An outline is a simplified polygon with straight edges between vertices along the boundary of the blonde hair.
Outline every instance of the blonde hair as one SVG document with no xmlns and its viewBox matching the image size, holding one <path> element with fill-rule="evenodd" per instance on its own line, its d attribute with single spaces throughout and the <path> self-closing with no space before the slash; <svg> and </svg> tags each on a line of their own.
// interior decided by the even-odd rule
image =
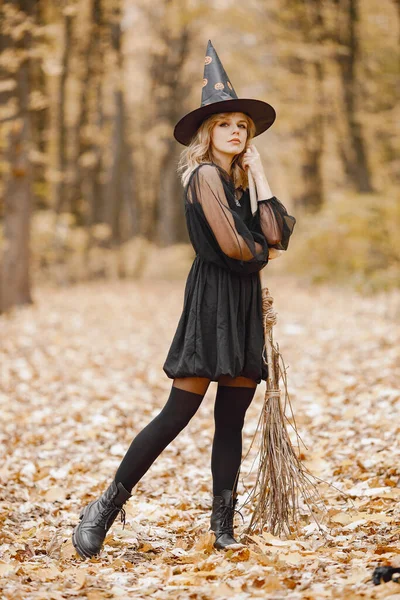
<svg viewBox="0 0 400 600">
<path fill-rule="evenodd" d="M 214 127 L 217 123 L 224 120 L 229 113 L 224 113 L 220 112 L 212 115 L 202 122 L 193 138 L 188 146 L 182 151 L 178 165 L 177 171 L 180 176 L 182 184 L 185 187 L 189 180 L 192 171 L 199 165 L 205 162 L 216 162 L 212 154 L 211 141 L 211 134 Z M 256 129 L 254 122 L 247 114 L 243 113 L 247 124 L 247 137 L 245 146 L 242 152 L 234 157 L 231 166 L 231 171 L 234 183 L 236 188 L 241 187 L 245 190 L 248 186 L 248 179 L 246 171 L 242 165 L 242 158 L 248 147 L 250 141 L 254 136 Z"/>
</svg>

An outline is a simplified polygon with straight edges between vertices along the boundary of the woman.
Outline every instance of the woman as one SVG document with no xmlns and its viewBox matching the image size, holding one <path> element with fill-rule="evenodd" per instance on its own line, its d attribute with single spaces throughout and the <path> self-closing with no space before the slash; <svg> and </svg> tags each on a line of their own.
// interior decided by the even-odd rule
<svg viewBox="0 0 400 600">
<path fill-rule="evenodd" d="M 249 141 L 271 125 L 276 113 L 266 102 L 238 99 L 213 47 L 209 40 L 204 70 L 202 106 L 181 119 L 174 129 L 174 137 L 187 147 L 182 154 L 179 167 L 184 188 L 185 214 L 190 238 L 196 254 L 186 282 L 183 311 L 163 368 L 168 377 L 173 380 L 169 397 L 161 412 L 134 438 L 109 487 L 101 496 L 82 509 L 79 523 L 73 531 L 73 544 L 81 557 L 92 557 L 100 552 L 105 536 L 118 514 L 125 518 L 123 506 L 131 496 L 131 491 L 164 449 L 187 425 L 198 409 L 211 381 L 218 381 L 214 411 L 215 427 L 211 460 L 213 487 L 211 529 L 215 534 L 214 546 L 221 550 L 236 543 L 233 530 L 233 519 L 237 497 L 236 491 L 242 452 L 242 430 L 246 411 L 254 396 L 257 384 L 269 374 L 262 357 L 263 340 L 260 271 L 281 250 L 286 250 L 295 220 L 272 194 L 257 149 Z M 255 214 L 251 211 L 247 170 L 252 173 L 260 200 Z M 269 247 L 267 240 L 271 230 L 271 217 L 280 231 L 279 241 Z"/>
</svg>

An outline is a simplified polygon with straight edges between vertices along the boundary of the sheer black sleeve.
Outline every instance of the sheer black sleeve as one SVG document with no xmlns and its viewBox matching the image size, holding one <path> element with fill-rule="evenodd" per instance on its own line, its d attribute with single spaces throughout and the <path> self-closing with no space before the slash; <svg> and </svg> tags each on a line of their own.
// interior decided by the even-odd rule
<svg viewBox="0 0 400 600">
<path fill-rule="evenodd" d="M 186 195 L 186 202 L 191 205 L 200 206 L 208 227 L 220 251 L 225 256 L 225 263 L 227 267 L 240 272 L 253 272 L 264 267 L 268 261 L 268 244 L 261 232 L 251 232 L 239 215 L 229 207 L 225 191 L 217 167 L 210 164 L 203 164 L 193 173 L 188 185 Z M 205 240 L 200 245 L 204 246 Z"/>
<path fill-rule="evenodd" d="M 281 250 L 287 250 L 289 242 L 296 220 L 293 216 L 289 215 L 284 205 L 274 196 L 272 198 L 258 201 L 258 211 L 254 216 L 257 228 L 262 232 L 266 239 L 269 246 Z M 271 231 L 271 219 L 275 219 L 273 230 L 278 231 L 277 239 L 269 240 L 269 236 Z"/>
</svg>

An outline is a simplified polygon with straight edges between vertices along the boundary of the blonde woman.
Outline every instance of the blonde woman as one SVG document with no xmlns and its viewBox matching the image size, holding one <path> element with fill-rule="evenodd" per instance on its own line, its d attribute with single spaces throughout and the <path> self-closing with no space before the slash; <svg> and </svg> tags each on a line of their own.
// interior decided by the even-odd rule
<svg viewBox="0 0 400 600">
<path fill-rule="evenodd" d="M 237 498 L 237 484 L 242 454 L 242 430 L 246 412 L 254 396 L 257 384 L 267 379 L 268 371 L 262 357 L 263 337 L 260 272 L 279 251 L 286 250 L 295 222 L 277 198 L 272 195 L 259 154 L 251 140 L 271 125 L 276 114 L 270 105 L 261 101 L 238 99 L 210 41 L 206 56 L 201 107 L 182 118 L 174 129 L 174 137 L 185 146 L 178 169 L 184 188 L 184 207 L 189 236 L 196 254 L 186 281 L 183 310 L 163 368 L 167 376 L 173 380 L 168 400 L 158 415 L 134 438 L 107 490 L 98 498 L 82 509 L 79 523 L 73 531 L 73 544 L 81 557 L 90 558 L 100 552 L 105 536 L 118 514 L 125 517 L 123 506 L 131 496 L 131 491 L 161 453 L 187 425 L 198 409 L 211 381 L 218 382 L 214 409 L 215 429 L 211 455 L 213 490 L 211 529 L 215 534 L 214 548 L 224 549 L 238 542 L 234 539 L 233 520 Z M 248 182 L 249 169 L 254 179 L 259 200 L 256 213 L 251 210 Z M 279 239 L 271 241 L 271 224 L 279 233 Z"/>
</svg>

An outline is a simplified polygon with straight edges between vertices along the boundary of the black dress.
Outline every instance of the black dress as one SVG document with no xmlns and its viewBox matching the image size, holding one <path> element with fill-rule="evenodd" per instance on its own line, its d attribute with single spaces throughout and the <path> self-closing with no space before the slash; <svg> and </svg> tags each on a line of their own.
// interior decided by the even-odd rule
<svg viewBox="0 0 400 600">
<path fill-rule="evenodd" d="M 170 379 L 191 376 L 205 377 L 216 382 L 220 375 L 241 376 L 253 379 L 258 383 L 268 377 L 268 368 L 263 359 L 264 336 L 262 318 L 261 283 L 259 273 L 268 263 L 268 245 L 262 230 L 266 220 L 272 218 L 267 202 L 271 208 L 281 231 L 281 242 L 272 246 L 278 249 L 286 250 L 296 219 L 288 214 L 285 208 L 276 197 L 259 201 L 256 215 L 252 215 L 248 190 L 242 191 L 242 195 L 238 200 L 233 180 L 223 168 L 213 163 L 203 163 L 194 169 L 184 190 L 184 205 L 189 237 L 196 254 L 188 275 L 185 288 L 183 310 L 163 368 Z M 258 242 L 263 250 L 257 254 L 254 242 Z"/>
</svg>

